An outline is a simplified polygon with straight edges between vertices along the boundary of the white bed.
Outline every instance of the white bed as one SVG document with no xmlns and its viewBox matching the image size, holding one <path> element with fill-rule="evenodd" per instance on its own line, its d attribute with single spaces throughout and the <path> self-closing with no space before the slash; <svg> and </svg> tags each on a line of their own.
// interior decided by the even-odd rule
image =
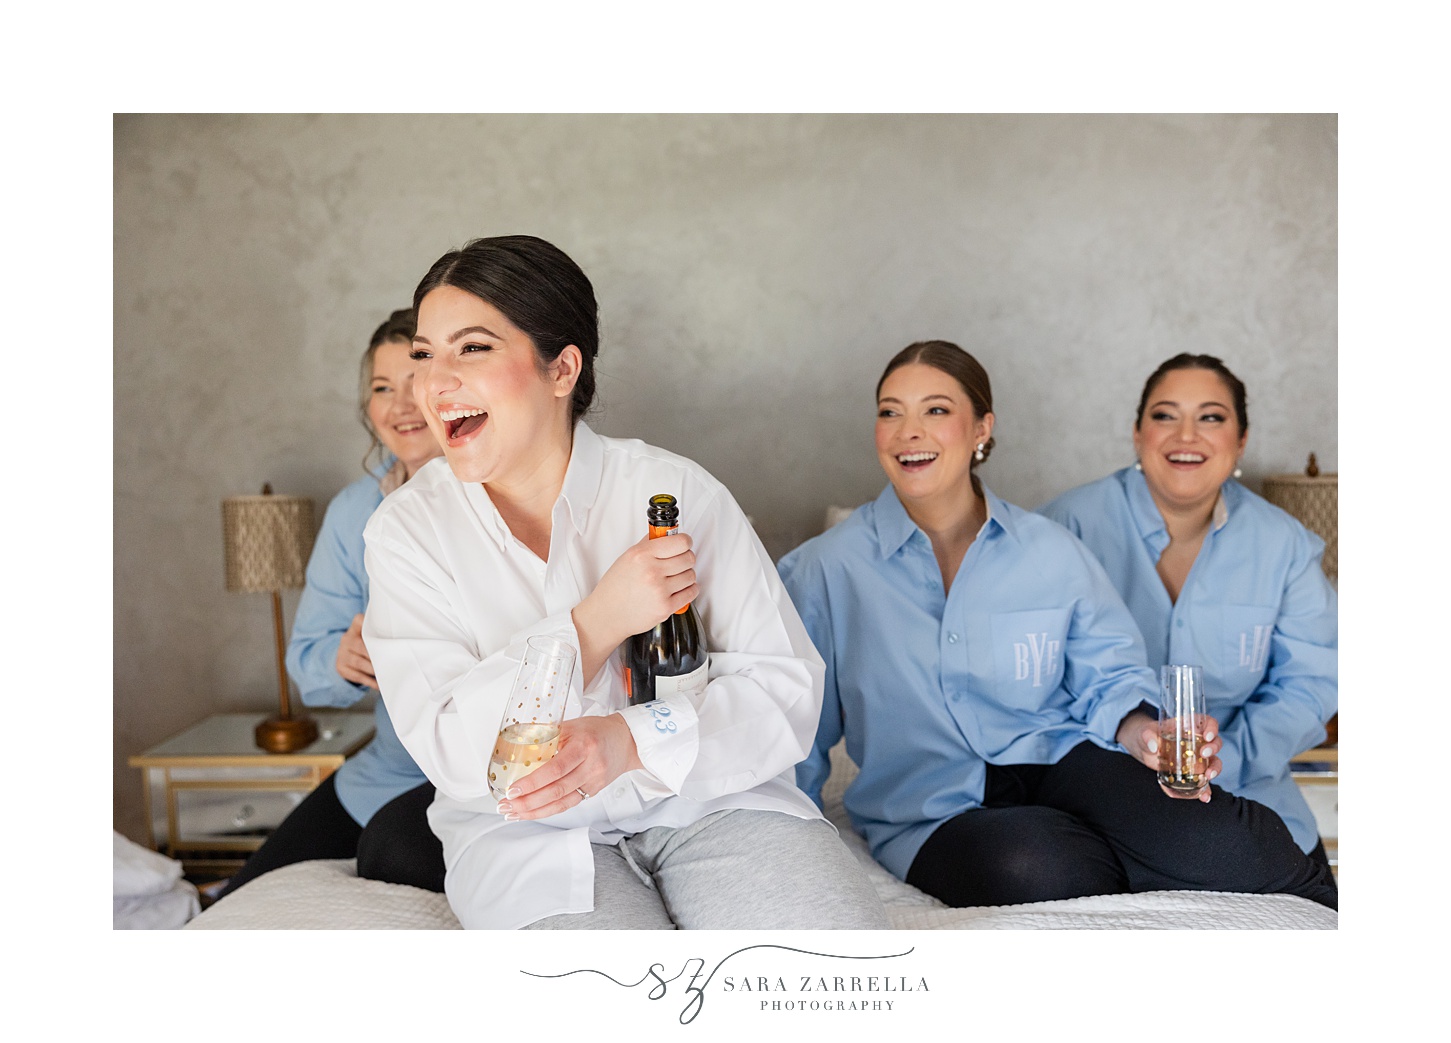
<svg viewBox="0 0 1451 1043">
<path fill-rule="evenodd" d="M 1178 925 L 1222 929 L 1335 930 L 1339 924 L 1336 912 L 1304 899 L 1287 895 L 1254 895 L 1185 891 L 1090 897 L 1012 906 L 953 909 L 895 878 L 871 858 L 865 842 L 852 828 L 841 803 L 841 795 L 856 769 L 839 745 L 832 751 L 833 771 L 823 793 L 828 817 L 836 824 L 844 841 L 865 867 L 888 910 L 893 928 L 952 930 L 1037 929 L 1168 929 Z M 287 866 L 264 875 L 186 923 L 187 929 L 460 929 L 443 895 L 410 887 L 360 879 L 351 860 L 318 860 Z"/>
</svg>

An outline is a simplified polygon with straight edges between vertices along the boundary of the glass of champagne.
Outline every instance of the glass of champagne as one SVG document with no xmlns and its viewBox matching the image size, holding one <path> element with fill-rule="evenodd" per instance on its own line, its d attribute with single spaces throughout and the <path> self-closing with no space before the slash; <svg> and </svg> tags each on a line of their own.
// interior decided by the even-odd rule
<svg viewBox="0 0 1451 1043">
<path fill-rule="evenodd" d="M 1206 760 L 1200 752 L 1204 744 L 1208 713 L 1205 701 L 1202 667 L 1197 665 L 1166 665 L 1161 667 L 1159 705 L 1158 782 L 1177 796 L 1196 797 L 1208 785 Z"/>
<path fill-rule="evenodd" d="M 489 767 L 490 790 L 496 800 L 502 800 L 511 786 L 556 755 L 560 730 L 577 654 L 570 644 L 551 637 L 537 635 L 527 639 L 525 651 L 504 710 Z"/>
</svg>

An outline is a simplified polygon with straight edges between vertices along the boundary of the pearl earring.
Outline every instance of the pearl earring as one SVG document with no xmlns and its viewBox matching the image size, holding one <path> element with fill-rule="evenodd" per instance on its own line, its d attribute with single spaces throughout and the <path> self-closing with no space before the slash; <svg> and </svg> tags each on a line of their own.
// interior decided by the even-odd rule
<svg viewBox="0 0 1451 1043">
<path fill-rule="evenodd" d="M 1134 464 L 1134 469 L 1141 472 L 1143 470 L 1142 463 L 1137 459 Z"/>
<path fill-rule="evenodd" d="M 979 462 L 983 461 L 985 458 L 984 447 L 985 449 L 985 443 L 978 443 L 974 456 L 975 460 Z"/>
<path fill-rule="evenodd" d="M 1241 477 L 1243 473 L 1240 467 L 1236 466 L 1233 472 L 1233 477 L 1237 479 Z"/>
</svg>

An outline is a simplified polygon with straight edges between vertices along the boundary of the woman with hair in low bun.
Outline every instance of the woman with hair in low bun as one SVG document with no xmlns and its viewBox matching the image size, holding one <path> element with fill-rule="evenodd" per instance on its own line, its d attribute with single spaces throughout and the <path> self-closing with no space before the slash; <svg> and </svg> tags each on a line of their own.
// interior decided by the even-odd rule
<svg viewBox="0 0 1451 1043">
<path fill-rule="evenodd" d="M 1163 361 L 1144 384 L 1133 425 L 1134 465 L 1069 491 L 1039 509 L 1069 529 L 1095 554 L 1130 610 L 1144 639 L 1150 666 L 1189 662 L 1203 666 L 1208 705 L 1220 722 L 1222 770 L 1217 785 L 1272 809 L 1282 818 L 1302 850 L 1328 865 L 1316 821 L 1290 770 L 1290 758 L 1324 740 L 1326 724 L 1338 710 L 1338 632 L 1336 591 L 1322 571 L 1323 541 L 1290 515 L 1237 482 L 1249 432 L 1245 384 L 1218 357 L 1184 353 Z"/>
<path fill-rule="evenodd" d="M 360 632 L 370 589 L 363 561 L 365 524 L 384 498 L 443 452 L 414 401 L 412 345 L 416 316 L 411 308 L 396 310 L 375 329 L 360 364 L 359 414 L 372 442 L 363 462 L 365 473 L 338 493 L 330 503 L 315 542 L 286 655 L 287 670 L 307 706 L 350 707 L 371 693 L 374 697 L 375 737 L 302 801 L 226 885 L 223 897 L 265 872 L 304 860 L 358 858 L 358 875 L 442 891 L 442 849 L 425 828 L 409 830 L 414 843 L 404 846 L 391 841 L 396 829 L 421 816 L 431 798 L 431 786 L 397 738 L 382 700 L 376 697 L 377 680 Z"/>
<path fill-rule="evenodd" d="M 813 752 L 797 769 L 798 784 L 819 801 L 832 747 L 841 739 L 860 772 L 846 789 L 843 804 L 879 862 L 898 877 L 952 906 L 1001 905 L 1102 894 L 1187 889 L 1296 894 L 1333 907 L 1336 898 L 1326 870 L 1305 856 L 1272 812 L 1208 786 L 1184 800 L 1158 785 L 1150 738 L 1157 685 L 1132 618 L 1093 555 L 1063 527 L 995 497 L 975 472 L 994 448 L 992 393 L 986 370 L 968 353 L 945 340 L 912 343 L 889 362 L 876 388 L 876 450 L 889 483 L 876 500 L 782 558 L 779 571 L 827 667 L 823 708 Z M 1213 721 L 1202 752 L 1212 777 L 1220 744 Z"/>
<path fill-rule="evenodd" d="M 388 499 L 366 527 L 367 565 L 373 586 L 363 632 L 400 738 L 438 790 L 427 817 L 444 848 L 448 902 L 466 929 L 882 928 L 888 920 L 866 874 L 816 807 L 794 786 L 793 767 L 809 749 L 821 705 L 821 664 L 763 548 L 729 490 L 696 463 L 643 442 L 599 436 L 582 420 L 593 399 L 599 313 L 590 280 L 561 249 L 535 236 L 478 239 L 439 258 L 415 291 L 418 402 L 446 457 Z M 490 754 L 524 645 L 533 636 L 551 636 L 578 650 L 556 754 L 495 799 L 488 780 Z M 629 706 L 621 644 L 694 602 L 703 620 L 710 664 L 704 691 L 683 691 Z M 679 533 L 646 538 L 646 503 L 662 491 L 678 498 Z"/>
</svg>

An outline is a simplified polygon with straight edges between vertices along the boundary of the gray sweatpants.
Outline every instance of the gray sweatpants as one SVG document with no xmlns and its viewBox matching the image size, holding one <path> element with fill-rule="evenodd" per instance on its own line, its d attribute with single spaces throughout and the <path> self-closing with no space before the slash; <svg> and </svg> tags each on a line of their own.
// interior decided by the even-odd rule
<svg viewBox="0 0 1451 1043">
<path fill-rule="evenodd" d="M 889 929 L 886 911 L 865 873 L 829 823 L 775 812 L 739 809 L 717 812 L 685 827 L 654 827 L 629 837 L 616 846 L 593 844 L 595 909 L 588 913 L 551 915 L 524 928 L 536 930 L 593 929 Z"/>
</svg>

